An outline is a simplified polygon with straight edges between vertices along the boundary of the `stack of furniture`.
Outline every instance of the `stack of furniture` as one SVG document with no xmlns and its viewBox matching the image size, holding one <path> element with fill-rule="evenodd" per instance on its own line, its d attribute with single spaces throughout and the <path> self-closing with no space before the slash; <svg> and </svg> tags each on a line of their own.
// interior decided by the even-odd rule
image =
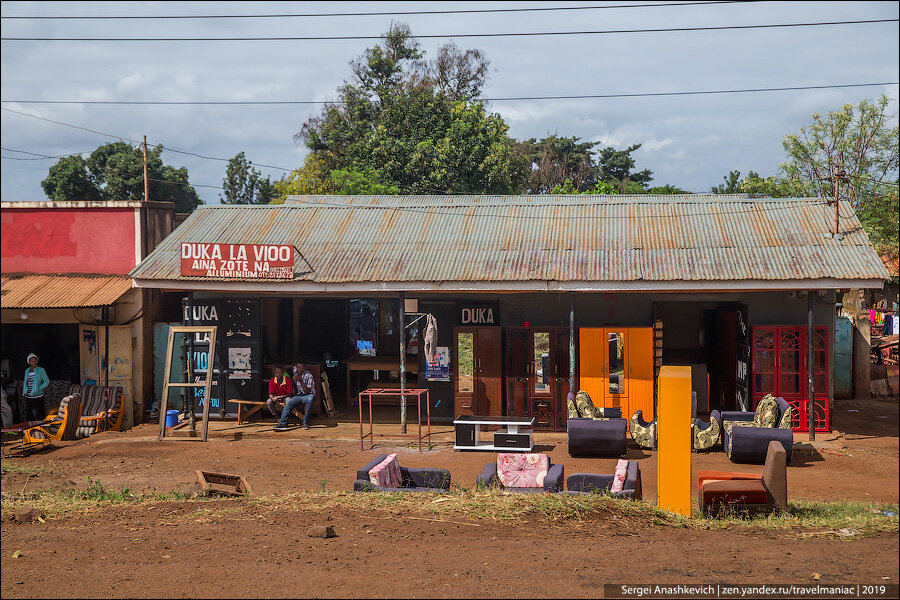
<svg viewBox="0 0 900 600">
<path fill-rule="evenodd" d="M 357 471 L 356 480 L 353 487 L 354 491 L 414 492 L 444 492 L 449 490 L 451 479 L 450 472 L 444 469 L 406 468 L 399 465 L 395 454 L 387 455 L 381 453 L 363 467 Z"/>
<path fill-rule="evenodd" d="M 779 441 L 770 441 L 767 446 L 765 466 L 762 474 L 739 473 L 712 471 L 698 471 L 698 502 L 702 512 L 717 512 L 726 509 L 750 512 L 768 512 L 787 509 L 787 486 L 786 478 L 787 452 Z"/>
<path fill-rule="evenodd" d="M 124 388 L 120 386 L 104 386 L 70 385 L 69 394 L 77 394 L 81 396 L 82 410 L 80 419 L 75 435 L 76 439 L 86 438 L 99 431 L 111 430 L 120 431 L 124 405 Z"/>
<path fill-rule="evenodd" d="M 621 409 L 594 407 L 588 395 L 580 390 L 577 397 L 569 393 L 567 400 L 569 408 L 568 431 L 568 448 L 570 456 L 596 456 L 611 457 L 625 455 L 626 449 L 627 421 L 621 417 Z"/>
<path fill-rule="evenodd" d="M 723 411 L 721 415 L 721 424 L 723 447 L 731 462 L 740 462 L 762 464 L 766 459 L 769 441 L 779 441 L 787 452 L 787 461 L 790 462 L 793 443 L 793 433 L 791 428 L 792 408 L 782 397 L 776 398 L 768 395 L 759 401 L 755 412 Z"/>
</svg>

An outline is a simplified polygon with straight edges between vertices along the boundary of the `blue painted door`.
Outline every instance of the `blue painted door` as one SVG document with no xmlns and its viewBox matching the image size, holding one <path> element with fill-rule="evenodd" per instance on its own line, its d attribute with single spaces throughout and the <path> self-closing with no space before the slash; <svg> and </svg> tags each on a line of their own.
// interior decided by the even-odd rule
<svg viewBox="0 0 900 600">
<path fill-rule="evenodd" d="M 852 370 L 853 358 L 852 354 L 853 344 L 853 326 L 851 320 L 846 317 L 836 317 L 834 341 L 834 392 L 836 398 L 852 398 Z"/>
</svg>

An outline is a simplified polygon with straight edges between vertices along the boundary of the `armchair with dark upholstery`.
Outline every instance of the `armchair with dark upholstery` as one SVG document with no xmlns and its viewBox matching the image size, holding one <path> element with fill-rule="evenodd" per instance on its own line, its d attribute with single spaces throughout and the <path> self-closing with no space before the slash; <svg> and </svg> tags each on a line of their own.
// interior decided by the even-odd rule
<svg viewBox="0 0 900 600">
<path fill-rule="evenodd" d="M 400 466 L 400 470 L 402 478 L 402 483 L 400 487 L 393 488 L 381 487 L 370 482 L 369 471 L 384 460 L 388 456 L 382 453 L 357 471 L 356 480 L 353 487 L 354 491 L 414 492 L 446 492 L 450 489 L 451 476 L 449 471 L 445 469 L 415 468 L 408 468 Z"/>
<path fill-rule="evenodd" d="M 702 512 L 717 512 L 724 508 L 734 509 L 749 512 L 764 512 L 787 509 L 787 485 L 786 476 L 787 452 L 781 443 L 775 440 L 768 442 L 764 469 L 762 474 L 723 472 L 698 470 L 698 502 Z"/>
<path fill-rule="evenodd" d="M 563 491 L 564 481 L 564 469 L 563 465 L 553 464 L 547 456 L 547 462 L 549 467 L 544 478 L 542 485 L 534 487 L 510 487 L 504 486 L 498 474 L 498 466 L 496 461 L 491 463 L 486 464 L 481 474 L 476 477 L 476 488 L 495 487 L 506 491 L 518 493 L 531 493 L 546 492 L 555 493 Z M 530 455 L 517 455 L 526 457 Z"/>
<path fill-rule="evenodd" d="M 761 464 L 765 462 L 769 441 L 780 441 L 786 452 L 787 462 L 790 462 L 793 443 L 793 434 L 791 426 L 792 406 L 782 398 L 772 399 L 777 409 L 772 425 L 757 426 L 759 422 L 760 404 L 767 402 L 767 398 L 761 399 L 756 412 L 725 411 L 721 413 L 722 424 L 721 425 L 723 448 L 732 462 Z M 776 409 L 772 408 L 773 415 Z"/>
<path fill-rule="evenodd" d="M 640 469 L 637 461 L 628 461 L 627 473 L 623 489 L 617 492 L 610 492 L 615 477 L 614 474 L 599 474 L 575 473 L 567 477 L 566 482 L 567 494 L 578 494 L 605 493 L 617 498 L 627 498 L 637 500 L 642 500 L 642 489 Z"/>
</svg>

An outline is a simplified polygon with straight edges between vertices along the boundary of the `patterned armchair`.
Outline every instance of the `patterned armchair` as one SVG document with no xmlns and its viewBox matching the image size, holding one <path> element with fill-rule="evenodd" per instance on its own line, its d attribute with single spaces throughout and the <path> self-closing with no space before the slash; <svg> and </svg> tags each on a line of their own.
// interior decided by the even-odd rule
<svg viewBox="0 0 900 600">
<path fill-rule="evenodd" d="M 790 463 L 793 444 L 792 419 L 792 407 L 782 397 L 774 398 L 770 393 L 759 401 L 755 412 L 725 411 L 721 413 L 722 422 L 721 427 L 724 450 L 731 461 L 760 464 L 765 463 L 769 441 L 777 441 L 781 443 L 786 452 L 786 460 Z"/>
<path fill-rule="evenodd" d="M 69 394 L 79 393 L 82 398 L 82 413 L 76 435 L 79 440 L 100 431 L 111 430 L 120 431 L 124 405 L 124 389 L 120 386 L 71 385 Z"/>
<path fill-rule="evenodd" d="M 43 424 L 24 430 L 24 444 L 33 444 L 48 443 L 53 440 L 60 441 L 76 440 L 76 432 L 81 414 L 81 397 L 76 393 L 63 398 L 57 411 L 48 415 L 46 420 Z"/>
<path fill-rule="evenodd" d="M 548 454 L 538 454 L 498 453 L 496 462 L 488 463 L 481 474 L 476 477 L 476 488 L 494 487 L 515 493 L 562 492 L 564 484 L 564 466 L 551 464 Z"/>
<path fill-rule="evenodd" d="M 713 448 L 719 441 L 721 433 L 721 423 L 722 417 L 718 410 L 713 410 L 710 415 L 710 420 L 706 422 L 698 418 L 695 419 L 692 425 L 692 448 L 695 450 L 708 450 Z"/>
<path fill-rule="evenodd" d="M 630 423 L 630 431 L 633 441 L 642 448 L 649 449 L 655 449 L 657 445 L 657 419 L 655 418 L 649 423 L 644 420 L 642 410 L 638 410 L 632 415 Z"/>
</svg>

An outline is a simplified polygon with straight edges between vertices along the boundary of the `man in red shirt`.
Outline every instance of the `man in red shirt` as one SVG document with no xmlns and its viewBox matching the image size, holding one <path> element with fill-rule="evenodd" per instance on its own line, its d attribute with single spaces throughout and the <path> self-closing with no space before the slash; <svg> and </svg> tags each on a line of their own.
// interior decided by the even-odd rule
<svg viewBox="0 0 900 600">
<path fill-rule="evenodd" d="M 267 407 L 273 416 L 279 416 L 282 411 L 281 404 L 294 395 L 294 388 L 293 381 L 286 377 L 283 367 L 275 367 L 274 372 L 274 376 L 270 381 L 268 385 L 268 394 Z"/>
</svg>

